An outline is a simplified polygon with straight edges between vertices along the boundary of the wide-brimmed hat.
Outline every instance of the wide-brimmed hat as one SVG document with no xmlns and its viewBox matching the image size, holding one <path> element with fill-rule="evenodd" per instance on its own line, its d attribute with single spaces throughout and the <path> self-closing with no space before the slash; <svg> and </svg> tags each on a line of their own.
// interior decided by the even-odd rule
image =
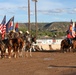
<svg viewBox="0 0 76 75">
<path fill-rule="evenodd" d="M 18 32 L 22 34 L 24 32 L 20 31 Z"/>
<path fill-rule="evenodd" d="M 29 34 L 29 31 L 26 31 L 27 34 Z"/>
</svg>

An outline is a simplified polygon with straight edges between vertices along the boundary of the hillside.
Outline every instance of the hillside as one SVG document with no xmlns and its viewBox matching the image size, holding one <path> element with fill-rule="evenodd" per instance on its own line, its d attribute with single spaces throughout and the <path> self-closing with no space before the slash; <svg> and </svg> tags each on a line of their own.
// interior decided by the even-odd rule
<svg viewBox="0 0 76 75">
<path fill-rule="evenodd" d="M 58 32 L 63 32 L 67 31 L 68 28 L 70 24 L 69 22 L 53 22 L 51 23 L 37 23 L 38 27 L 38 30 L 41 31 L 52 31 L 56 30 Z M 23 28 L 28 29 L 28 23 L 19 23 L 19 28 Z M 29 24 L 31 25 L 31 30 L 35 30 L 35 24 L 33 23 Z"/>
</svg>

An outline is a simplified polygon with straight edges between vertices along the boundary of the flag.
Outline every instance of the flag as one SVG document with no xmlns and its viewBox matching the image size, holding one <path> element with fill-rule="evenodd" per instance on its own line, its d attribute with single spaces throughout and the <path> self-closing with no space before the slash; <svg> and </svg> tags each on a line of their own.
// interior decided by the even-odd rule
<svg viewBox="0 0 76 75">
<path fill-rule="evenodd" d="M 72 29 L 74 32 L 75 30 L 75 22 L 73 22 Z"/>
<path fill-rule="evenodd" d="M 72 32 L 72 27 L 73 23 L 72 20 L 71 20 L 69 28 L 69 31 Z"/>
<path fill-rule="evenodd" d="M 2 26 L 2 33 L 3 35 L 6 31 L 6 14 L 3 19 L 1 24 Z"/>
<path fill-rule="evenodd" d="M 67 31 L 69 33 L 72 35 L 72 27 L 73 23 L 71 19 L 71 21 L 69 27 Z"/>
<path fill-rule="evenodd" d="M 2 24 L 0 24 L 0 32 L 2 35 Z"/>
<path fill-rule="evenodd" d="M 18 32 L 18 23 L 16 23 L 15 27 L 15 31 Z"/>
<path fill-rule="evenodd" d="M 0 32 L 2 35 L 2 39 L 4 39 L 6 31 L 6 15 L 5 15 L 0 25 Z"/>
<path fill-rule="evenodd" d="M 14 30 L 14 16 L 7 22 L 6 27 L 6 31 L 7 33 L 13 30 Z"/>
<path fill-rule="evenodd" d="M 75 37 L 75 22 L 73 22 L 72 29 L 72 36 Z"/>
<path fill-rule="evenodd" d="M 0 25 L 0 32 L 1 34 L 6 32 L 6 15 L 5 15 Z"/>
</svg>

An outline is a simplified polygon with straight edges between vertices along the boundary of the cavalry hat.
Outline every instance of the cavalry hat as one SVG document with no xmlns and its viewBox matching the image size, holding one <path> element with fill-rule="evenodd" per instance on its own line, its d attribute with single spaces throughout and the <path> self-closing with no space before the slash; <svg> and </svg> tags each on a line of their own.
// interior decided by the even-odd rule
<svg viewBox="0 0 76 75">
<path fill-rule="evenodd" d="M 22 34 L 24 32 L 20 31 L 18 32 Z"/>
<path fill-rule="evenodd" d="M 29 34 L 29 31 L 26 31 L 27 34 Z"/>
</svg>

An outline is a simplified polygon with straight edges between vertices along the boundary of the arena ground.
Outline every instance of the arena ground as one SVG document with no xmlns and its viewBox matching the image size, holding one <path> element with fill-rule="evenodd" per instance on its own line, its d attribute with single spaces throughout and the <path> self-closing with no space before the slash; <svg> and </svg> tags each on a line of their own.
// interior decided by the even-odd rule
<svg viewBox="0 0 76 75">
<path fill-rule="evenodd" d="M 25 55 L 25 51 L 24 54 L 23 52 L 24 56 L 20 58 L 15 58 L 7 59 L 9 58 L 0 59 L 0 75 L 76 75 L 76 53 L 71 53 L 73 52 L 69 53 L 60 53 L 60 52 L 56 50 L 57 51 L 50 50 L 52 51 L 46 51 L 36 52 L 32 52 L 32 55 L 34 56 L 30 57 L 31 56 L 27 57 Z"/>
</svg>

